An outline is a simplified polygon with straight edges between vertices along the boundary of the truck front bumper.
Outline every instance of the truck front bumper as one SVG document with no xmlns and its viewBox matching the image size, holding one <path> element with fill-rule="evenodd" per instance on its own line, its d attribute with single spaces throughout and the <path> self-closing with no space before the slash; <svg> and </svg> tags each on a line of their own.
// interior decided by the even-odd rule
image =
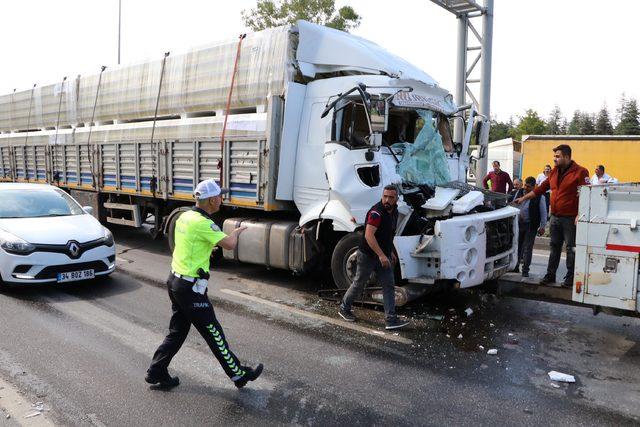
<svg viewBox="0 0 640 427">
<path fill-rule="evenodd" d="M 517 263 L 518 210 L 510 206 L 489 212 L 458 216 L 450 219 L 436 222 L 434 236 L 398 236 L 394 241 L 400 264 L 402 277 L 412 283 L 434 283 L 438 280 L 456 280 L 463 289 L 479 285 L 485 281 L 497 278 L 515 267 Z"/>
</svg>

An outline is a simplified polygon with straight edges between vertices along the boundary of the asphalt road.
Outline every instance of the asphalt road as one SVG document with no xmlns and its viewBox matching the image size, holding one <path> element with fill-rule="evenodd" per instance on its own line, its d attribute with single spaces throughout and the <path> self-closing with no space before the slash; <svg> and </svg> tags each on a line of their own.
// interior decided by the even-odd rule
<svg viewBox="0 0 640 427">
<path fill-rule="evenodd" d="M 252 267 L 226 265 L 215 272 L 212 282 L 212 300 L 231 346 L 244 362 L 265 364 L 264 376 L 244 390 L 237 390 L 224 375 L 201 338 L 193 330 L 185 346 L 172 363 L 171 370 L 181 378 L 182 385 L 169 392 L 150 390 L 143 378 L 151 356 L 167 330 L 170 311 L 166 291 L 156 283 L 168 267 L 166 250 L 157 242 L 147 242 L 144 236 L 119 232 L 119 256 L 131 270 L 149 278 L 144 282 L 117 271 L 110 279 L 67 286 L 51 286 L 12 290 L 0 295 L 0 376 L 32 402 L 44 401 L 47 416 L 57 424 L 74 425 L 274 425 L 278 424 L 427 425 L 610 425 L 633 424 L 640 419 L 638 404 L 640 321 L 603 315 L 594 318 L 589 310 L 507 298 L 497 299 L 465 293 L 446 294 L 424 300 L 401 310 L 412 322 L 410 327 L 397 335 L 380 335 L 381 312 L 358 307 L 361 330 L 345 329 L 335 316 L 335 304 L 318 300 L 313 294 L 320 281 Z M 577 384 L 553 386 L 545 373 L 553 369 L 576 375 Z M 25 411 L 18 411 L 9 422 L 22 424 Z M 486 355 L 488 348 L 498 348 L 498 356 Z M 468 306 L 475 310 L 469 318 L 463 312 Z M 443 320 L 428 318 L 440 314 Z"/>
</svg>

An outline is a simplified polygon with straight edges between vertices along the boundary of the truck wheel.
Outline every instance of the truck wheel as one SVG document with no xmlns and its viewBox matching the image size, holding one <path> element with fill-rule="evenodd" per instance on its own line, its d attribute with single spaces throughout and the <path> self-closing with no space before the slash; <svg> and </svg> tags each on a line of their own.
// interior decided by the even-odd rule
<svg viewBox="0 0 640 427">
<path fill-rule="evenodd" d="M 333 279 L 335 284 L 338 289 L 347 289 L 353 280 L 356 272 L 356 254 L 362 238 L 362 232 L 353 232 L 342 237 L 335 247 L 331 259 L 331 270 Z"/>
</svg>

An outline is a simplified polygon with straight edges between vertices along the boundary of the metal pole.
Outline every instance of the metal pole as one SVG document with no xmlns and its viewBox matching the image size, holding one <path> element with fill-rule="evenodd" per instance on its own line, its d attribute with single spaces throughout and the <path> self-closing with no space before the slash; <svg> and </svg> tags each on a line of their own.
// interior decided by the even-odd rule
<svg viewBox="0 0 640 427">
<path fill-rule="evenodd" d="M 484 0 L 485 12 L 483 16 L 483 32 L 481 58 L 481 77 L 480 100 L 479 112 L 490 120 L 491 73 L 492 53 L 493 23 L 494 0 Z M 477 175 L 480 179 L 486 175 L 488 166 L 488 147 L 481 147 L 480 150 L 485 154 L 478 160 Z"/>
<path fill-rule="evenodd" d="M 468 19 L 466 15 L 460 15 L 458 18 L 457 55 L 456 82 L 455 101 L 458 106 L 465 104 L 466 77 L 467 43 Z M 462 143 L 465 131 L 463 120 L 456 119 L 454 125 L 454 143 Z"/>
<path fill-rule="evenodd" d="M 118 47 L 117 45 L 118 51 L 117 62 L 119 66 L 120 65 L 121 59 L 121 12 L 122 0 L 118 0 Z"/>
</svg>

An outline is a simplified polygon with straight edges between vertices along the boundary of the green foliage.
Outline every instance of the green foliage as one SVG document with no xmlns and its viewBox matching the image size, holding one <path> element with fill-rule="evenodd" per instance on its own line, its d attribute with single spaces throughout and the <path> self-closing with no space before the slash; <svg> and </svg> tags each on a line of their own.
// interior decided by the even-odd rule
<svg viewBox="0 0 640 427">
<path fill-rule="evenodd" d="M 532 109 L 525 110 L 525 115 L 519 117 L 519 122 L 515 129 L 514 134 L 514 138 L 520 140 L 522 139 L 522 135 L 539 135 L 546 134 L 546 127 L 545 122 L 541 119 L 539 115 L 536 111 Z"/>
<path fill-rule="evenodd" d="M 595 133 L 598 135 L 613 135 L 613 127 L 606 106 L 603 106 L 599 112 L 596 119 L 595 126 Z"/>
<path fill-rule="evenodd" d="M 591 114 L 583 113 L 579 125 L 579 135 L 595 135 L 595 126 L 593 117 Z"/>
<path fill-rule="evenodd" d="M 582 113 L 578 110 L 576 110 L 570 122 L 569 123 L 567 130 L 567 134 L 570 135 L 580 135 L 581 124 L 582 120 Z"/>
<path fill-rule="evenodd" d="M 289 24 L 293 24 L 298 20 L 304 20 L 340 30 L 347 31 L 358 27 L 362 18 L 349 6 L 344 6 L 336 11 L 335 0 L 258 0 L 255 9 L 243 10 L 241 14 L 245 25 L 255 31 L 259 31 L 268 28 Z"/>
<path fill-rule="evenodd" d="M 491 142 L 507 138 L 511 136 L 513 131 L 512 123 L 506 122 L 499 122 L 495 120 L 491 121 L 489 136 L 489 141 Z"/>
<path fill-rule="evenodd" d="M 546 128 L 547 134 L 552 135 L 558 135 L 564 133 L 562 130 L 563 126 L 563 117 L 560 108 L 556 104 L 551 112 L 549 117 L 546 122 Z"/>
<path fill-rule="evenodd" d="M 640 135 L 640 122 L 637 101 L 633 99 L 627 100 L 623 97 L 619 111 L 620 113 L 620 121 L 615 129 L 615 135 Z"/>
</svg>

